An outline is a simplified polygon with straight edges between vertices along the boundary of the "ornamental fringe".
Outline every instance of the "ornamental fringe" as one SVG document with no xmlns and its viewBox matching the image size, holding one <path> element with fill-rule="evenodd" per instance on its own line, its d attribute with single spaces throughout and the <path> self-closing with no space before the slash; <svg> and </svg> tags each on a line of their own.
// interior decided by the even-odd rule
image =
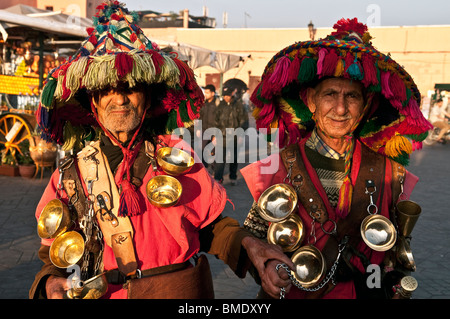
<svg viewBox="0 0 450 319">
<path fill-rule="evenodd" d="M 48 81 L 52 84 L 44 88 L 45 93 L 41 101 L 45 107 L 51 107 L 51 91 L 54 90 L 53 97 L 60 100 L 67 101 L 81 88 L 85 88 L 89 90 L 99 90 L 109 86 L 114 86 L 120 81 L 128 82 L 131 87 L 135 86 L 137 82 L 149 83 L 147 84 L 165 82 L 168 87 L 174 87 L 180 83 L 180 71 L 176 62 L 168 56 L 161 55 L 165 62 L 157 66 L 161 73 L 157 73 L 152 56 L 155 52 L 150 54 L 136 49 L 126 53 L 122 53 L 118 55 L 92 56 L 82 56 L 71 62 L 66 71 L 62 70 L 58 71 L 57 83 L 55 89 L 53 80 Z M 116 58 L 125 54 L 132 58 L 132 67 L 127 69 L 119 70 L 116 67 Z"/>
</svg>

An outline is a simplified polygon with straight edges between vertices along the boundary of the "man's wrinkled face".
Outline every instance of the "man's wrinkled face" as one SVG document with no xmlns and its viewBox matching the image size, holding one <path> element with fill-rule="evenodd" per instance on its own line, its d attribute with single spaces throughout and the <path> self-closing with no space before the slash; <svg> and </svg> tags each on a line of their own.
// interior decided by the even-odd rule
<svg viewBox="0 0 450 319">
<path fill-rule="evenodd" d="M 122 133 L 129 134 L 135 130 L 140 123 L 141 120 L 146 108 L 146 100 L 143 88 L 139 86 L 135 88 L 124 88 L 122 87 L 99 91 L 98 96 L 94 98 L 94 104 L 97 109 L 98 119 L 103 125 L 108 130 L 115 135 Z"/>
<path fill-rule="evenodd" d="M 342 78 L 330 78 L 322 81 L 314 88 L 308 89 L 307 98 L 308 96 L 308 106 L 311 112 L 315 115 L 316 123 L 319 128 L 319 135 L 321 134 L 320 130 L 330 137 L 335 138 L 341 138 L 350 133 L 352 127 L 358 120 L 363 110 L 364 104 L 364 97 L 362 84 L 360 82 Z"/>
</svg>

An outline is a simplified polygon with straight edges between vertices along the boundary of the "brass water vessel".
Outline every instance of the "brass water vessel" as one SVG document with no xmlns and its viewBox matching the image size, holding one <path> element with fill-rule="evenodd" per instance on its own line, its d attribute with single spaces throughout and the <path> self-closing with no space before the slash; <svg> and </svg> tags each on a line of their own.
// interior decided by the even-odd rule
<svg viewBox="0 0 450 319">
<path fill-rule="evenodd" d="M 171 176 L 167 175 L 159 175 L 154 177 L 147 183 L 146 190 L 147 196 L 150 202 L 154 205 L 158 207 L 163 208 L 170 207 L 176 205 L 181 196 L 182 192 L 182 186 L 180 182 L 175 178 Z"/>
<path fill-rule="evenodd" d="M 324 276 L 326 272 L 326 263 L 324 258 L 321 252 L 315 247 L 311 245 L 305 245 L 300 248 L 295 252 L 291 258 L 294 264 L 295 268 L 294 275 L 296 279 L 303 287 L 308 288 L 316 286 L 320 282 Z"/>
<path fill-rule="evenodd" d="M 52 263 L 56 266 L 60 268 L 66 268 L 75 265 L 82 257 L 84 253 L 85 245 L 84 239 L 81 234 L 75 231 L 68 231 L 58 236 L 53 242 L 50 247 L 49 255 Z"/>
<path fill-rule="evenodd" d="M 292 214 L 297 206 L 298 198 L 296 193 L 293 187 L 287 184 L 281 183 L 273 185 L 265 190 L 258 199 L 257 206 L 258 211 L 262 218 L 270 222 L 279 222 L 285 219 Z"/>
<path fill-rule="evenodd" d="M 291 214 L 289 217 L 282 221 L 277 223 L 271 223 L 268 229 L 267 234 L 267 238 L 268 242 L 273 244 L 278 245 L 286 252 L 290 252 L 294 251 L 299 248 L 305 236 L 304 227 L 303 223 L 299 215 L 295 214 Z"/>
<path fill-rule="evenodd" d="M 168 174 L 173 176 L 177 176 L 181 174 L 187 173 L 191 169 L 195 162 L 193 157 L 185 151 L 177 148 L 171 147 L 161 147 L 157 152 L 157 161 L 159 166 Z"/>
<path fill-rule="evenodd" d="M 67 291 L 65 298 L 70 299 L 98 299 L 102 297 L 106 293 L 108 289 L 108 283 L 104 272 L 100 274 L 95 276 L 85 281 L 75 280 L 72 284 L 73 287 Z"/>
<path fill-rule="evenodd" d="M 397 203 L 396 208 L 397 222 L 400 235 L 406 237 L 410 236 L 415 225 L 421 213 L 421 207 L 416 203 L 412 201 L 408 200 L 402 200 Z"/>
<path fill-rule="evenodd" d="M 397 260 L 402 266 L 411 271 L 415 271 L 416 270 L 416 266 L 410 245 L 408 241 L 405 237 L 401 236 L 399 236 L 398 242 L 396 246 L 396 256 Z"/>
<path fill-rule="evenodd" d="M 40 238 L 45 239 L 55 238 L 66 231 L 69 227 L 71 223 L 71 218 L 69 210 L 67 206 L 61 200 L 57 199 L 53 199 L 44 207 L 40 215 L 38 222 L 37 228 L 38 234 Z"/>
<path fill-rule="evenodd" d="M 374 214 L 366 217 L 362 222 L 360 227 L 360 231 L 362 238 L 367 245 L 372 249 L 376 251 L 386 251 L 392 248 L 396 242 L 397 236 L 397 232 L 392 222 L 387 218 L 382 215 Z"/>
</svg>

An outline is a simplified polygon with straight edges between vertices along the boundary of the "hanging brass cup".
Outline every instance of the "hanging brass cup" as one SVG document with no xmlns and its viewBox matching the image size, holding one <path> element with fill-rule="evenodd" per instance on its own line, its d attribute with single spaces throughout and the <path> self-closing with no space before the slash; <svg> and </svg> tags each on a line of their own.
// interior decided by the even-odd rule
<svg viewBox="0 0 450 319">
<path fill-rule="evenodd" d="M 53 242 L 50 248 L 49 256 L 52 263 L 56 266 L 60 268 L 66 268 L 75 265 L 83 256 L 85 247 L 85 243 L 82 235 L 75 231 L 68 231 L 58 236 Z"/>
<path fill-rule="evenodd" d="M 98 299 L 102 297 L 107 291 L 108 287 L 108 283 L 104 272 L 100 274 L 95 276 L 85 281 L 77 281 L 73 283 L 73 287 L 67 291 L 65 298 L 72 299 Z"/>
<path fill-rule="evenodd" d="M 267 234 L 267 239 L 269 243 L 275 244 L 280 246 L 286 252 L 291 252 L 296 250 L 301 244 L 305 236 L 303 223 L 300 217 L 296 214 L 291 214 L 288 218 L 280 222 L 276 223 L 271 223 L 268 229 Z"/>
<path fill-rule="evenodd" d="M 397 221 L 399 232 L 402 236 L 406 237 L 410 236 L 413 229 L 421 213 L 421 207 L 416 203 L 412 201 L 408 200 L 404 200 L 397 203 L 396 208 Z"/>
<path fill-rule="evenodd" d="M 293 187 L 287 184 L 282 183 L 273 185 L 265 190 L 261 195 L 258 200 L 257 204 L 258 212 L 260 213 L 261 217 L 270 222 L 279 222 L 285 219 L 293 213 L 296 207 L 298 202 L 298 198 L 296 193 Z"/>
<path fill-rule="evenodd" d="M 404 267 L 409 270 L 414 271 L 416 270 L 416 266 L 412 252 L 409 243 L 406 238 L 402 237 L 404 236 L 399 236 L 399 238 L 398 242 L 396 246 L 396 257 L 398 262 Z"/>
<path fill-rule="evenodd" d="M 157 161 L 159 165 L 166 173 L 170 175 L 175 176 L 186 173 L 191 169 L 194 164 L 194 159 L 191 155 L 184 151 L 180 149 L 172 147 L 161 147 L 157 152 Z"/>
<path fill-rule="evenodd" d="M 386 251 L 392 248 L 396 241 L 397 237 L 397 233 L 394 226 L 390 220 L 383 216 L 378 214 L 374 214 L 366 217 L 361 223 L 360 230 L 362 238 L 367 245 L 372 249 L 376 251 Z"/>
<path fill-rule="evenodd" d="M 154 177 L 147 183 L 146 190 L 147 196 L 150 202 L 154 205 L 158 207 L 163 208 L 170 207 L 176 205 L 178 201 L 181 196 L 182 190 L 182 186 L 180 182 L 175 178 L 171 176 L 165 175 L 159 175 Z"/>
<path fill-rule="evenodd" d="M 324 276 L 326 272 L 326 265 L 325 260 L 321 252 L 315 247 L 311 245 L 307 245 L 298 249 L 293 255 L 291 259 L 294 264 L 295 268 L 294 275 L 297 280 L 303 287 L 308 288 L 312 287 L 316 285 L 321 281 Z"/>
<path fill-rule="evenodd" d="M 40 238 L 45 239 L 55 238 L 67 230 L 71 222 L 71 218 L 69 210 L 67 206 L 61 200 L 57 199 L 53 199 L 44 207 L 40 215 L 38 222 L 37 228 L 38 234 Z"/>
</svg>

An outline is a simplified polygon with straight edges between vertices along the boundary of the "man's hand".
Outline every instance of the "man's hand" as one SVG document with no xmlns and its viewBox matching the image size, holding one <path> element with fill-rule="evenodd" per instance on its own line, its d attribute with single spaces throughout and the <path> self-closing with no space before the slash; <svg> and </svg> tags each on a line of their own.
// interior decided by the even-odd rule
<svg viewBox="0 0 450 319">
<path fill-rule="evenodd" d="M 294 269 L 294 266 L 291 260 L 285 255 L 280 247 L 276 245 L 266 243 L 258 239 L 249 236 L 244 238 L 241 245 L 245 248 L 250 259 L 257 270 L 261 279 L 261 285 L 265 292 L 274 298 L 279 298 L 281 288 L 284 287 L 286 292 L 290 291 L 291 284 L 287 272 L 283 269 L 276 270 L 276 265 L 282 263 L 286 264 L 289 268 Z"/>
<path fill-rule="evenodd" d="M 47 279 L 46 284 L 46 290 L 47 298 L 50 299 L 63 299 L 64 295 L 65 295 L 67 290 L 71 289 L 69 282 L 67 278 L 52 276 L 51 276 Z"/>
</svg>

